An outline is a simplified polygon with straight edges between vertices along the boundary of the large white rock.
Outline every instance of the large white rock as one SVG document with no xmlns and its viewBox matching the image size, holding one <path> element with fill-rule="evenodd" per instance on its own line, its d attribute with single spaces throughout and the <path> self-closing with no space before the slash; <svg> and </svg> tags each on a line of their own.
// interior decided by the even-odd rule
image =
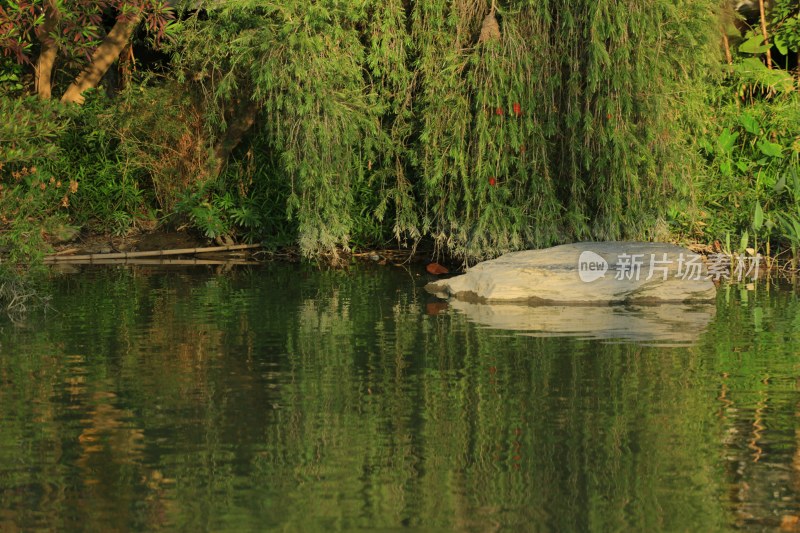
<svg viewBox="0 0 800 533">
<path fill-rule="evenodd" d="M 425 289 L 443 297 L 452 297 L 474 302 L 523 302 L 531 304 L 607 304 L 630 303 L 694 302 L 713 300 L 716 296 L 715 284 L 708 277 L 702 257 L 687 249 L 672 244 L 633 242 L 587 242 L 563 245 L 547 249 L 515 252 L 476 265 L 462 275 L 428 284 Z"/>
</svg>

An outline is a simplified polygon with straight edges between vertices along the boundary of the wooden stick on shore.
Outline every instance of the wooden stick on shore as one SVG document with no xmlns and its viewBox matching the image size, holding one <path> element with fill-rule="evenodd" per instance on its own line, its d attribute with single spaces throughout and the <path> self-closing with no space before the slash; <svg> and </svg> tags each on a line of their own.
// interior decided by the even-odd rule
<svg viewBox="0 0 800 533">
<path fill-rule="evenodd" d="M 199 248 L 193 248 L 129 252 L 105 253 L 78 255 L 60 255 L 56 254 L 47 256 L 44 259 L 45 263 L 69 262 L 86 261 L 91 262 L 95 260 L 126 259 L 130 259 L 150 257 L 158 257 L 182 255 L 192 255 L 216 252 L 223 252 L 261 248 L 260 244 L 242 244 L 240 245 L 234 245 Z"/>
<path fill-rule="evenodd" d="M 160 259 L 156 258 L 146 259 L 112 259 L 96 258 L 92 260 L 84 260 L 78 259 L 70 261 L 50 261 L 45 263 L 51 265 L 129 265 L 152 266 L 168 266 L 209 265 L 224 266 L 257 265 L 262 264 L 256 261 L 249 261 L 237 259 L 233 260 L 218 260 L 192 259 Z"/>
</svg>

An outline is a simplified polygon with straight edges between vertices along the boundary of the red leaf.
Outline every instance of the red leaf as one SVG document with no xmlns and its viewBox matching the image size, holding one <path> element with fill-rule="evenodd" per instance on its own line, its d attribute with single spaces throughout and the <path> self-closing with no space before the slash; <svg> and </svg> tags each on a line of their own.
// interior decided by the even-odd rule
<svg viewBox="0 0 800 533">
<path fill-rule="evenodd" d="M 427 265 L 426 268 L 427 272 L 433 275 L 440 275 L 449 273 L 448 269 L 438 263 L 432 262 Z"/>
</svg>

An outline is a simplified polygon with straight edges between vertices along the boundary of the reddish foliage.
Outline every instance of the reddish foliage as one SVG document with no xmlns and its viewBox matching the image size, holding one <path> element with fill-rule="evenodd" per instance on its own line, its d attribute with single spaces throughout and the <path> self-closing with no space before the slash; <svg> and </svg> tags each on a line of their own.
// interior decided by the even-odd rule
<svg viewBox="0 0 800 533">
<path fill-rule="evenodd" d="M 0 6 L 0 50 L 3 56 L 13 56 L 18 63 L 33 63 L 30 54 L 36 40 L 47 40 L 58 44 L 59 53 L 72 60 L 89 60 L 92 53 L 106 35 L 103 26 L 103 13 L 111 8 L 116 12 L 118 20 L 133 19 L 143 14 L 145 26 L 157 44 L 165 37 L 169 24 L 174 18 L 174 10 L 163 0 L 74 0 L 62 3 L 62 10 L 56 11 L 55 3 L 32 0 L 19 0 L 12 5 Z M 51 30 L 45 30 L 45 20 L 56 21 Z"/>
<path fill-rule="evenodd" d="M 5 57 L 13 56 L 18 63 L 30 63 L 28 53 L 32 45 L 31 41 L 37 25 L 37 16 L 34 4 L 30 1 L 21 1 L 14 7 L 10 6 L 4 7 L 0 4 L 0 49 Z"/>
<path fill-rule="evenodd" d="M 504 112 L 502 108 L 498 106 L 495 111 L 496 115 L 501 116 L 502 116 Z"/>
<path fill-rule="evenodd" d="M 496 184 L 496 179 L 495 177 L 491 177 L 490 176 L 489 181 L 490 186 L 495 186 Z"/>
<path fill-rule="evenodd" d="M 433 262 L 427 265 L 426 268 L 427 272 L 433 275 L 437 275 L 448 274 L 449 270 L 443 266 L 437 263 Z"/>
<path fill-rule="evenodd" d="M 522 115 L 522 111 L 521 106 L 519 102 L 515 102 L 514 104 L 513 102 L 513 110 L 514 114 L 518 117 Z"/>
</svg>

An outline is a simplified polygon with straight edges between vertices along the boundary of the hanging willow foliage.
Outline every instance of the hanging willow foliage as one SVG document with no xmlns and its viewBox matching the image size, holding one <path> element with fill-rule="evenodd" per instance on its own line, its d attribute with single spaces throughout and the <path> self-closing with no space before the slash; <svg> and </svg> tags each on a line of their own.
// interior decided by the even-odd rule
<svg viewBox="0 0 800 533">
<path fill-rule="evenodd" d="M 422 134 L 419 146 L 427 222 L 425 229 L 457 255 L 470 259 L 528 246 L 540 246 L 568 239 L 596 239 L 647 238 L 673 195 L 686 193 L 687 175 L 692 171 L 684 110 L 701 101 L 700 80 L 715 58 L 710 28 L 713 18 L 712 2 L 675 2 L 587 0 L 560 0 L 502 3 L 497 8 L 497 19 L 487 2 L 430 0 L 416 4 L 414 34 L 419 47 L 418 71 L 425 81 L 418 100 Z"/>
<path fill-rule="evenodd" d="M 716 57 L 712 37 L 713 3 L 700 1 L 654 2 L 648 0 L 560 2 L 554 11 L 553 26 L 562 30 L 555 40 L 564 50 L 556 56 L 562 76 L 556 99 L 557 112 L 561 118 L 560 130 L 553 138 L 552 164 L 566 185 L 559 191 L 566 207 L 571 232 L 577 236 L 604 240 L 647 236 L 670 196 L 685 190 L 692 167 L 686 136 L 687 124 L 703 95 L 698 84 Z"/>
<path fill-rule="evenodd" d="M 366 54 L 357 26 L 364 18 L 363 4 L 351 1 L 307 2 L 262 2 L 249 0 L 209 4 L 208 20 L 194 19 L 191 30 L 184 33 L 182 65 L 187 79 L 192 76 L 204 89 L 212 116 L 210 122 L 221 137 L 241 119 L 235 111 L 227 113 L 226 108 L 251 109 L 260 116 L 255 125 L 267 132 L 268 145 L 259 147 L 272 153 L 280 170 L 292 184 L 286 214 L 297 223 L 300 247 L 306 255 L 335 254 L 338 248 L 348 248 L 355 225 L 353 217 L 361 207 L 354 204 L 359 190 L 366 185 L 365 167 L 371 143 L 382 135 L 379 122 L 380 107 L 364 82 L 363 69 Z M 235 102 L 251 102 L 253 106 L 237 106 Z"/>
<path fill-rule="evenodd" d="M 550 118 L 546 95 L 547 65 L 541 61 L 548 48 L 541 17 L 525 16 L 504 17 L 501 31 L 494 11 L 484 2 L 451 2 L 431 0 L 417 4 L 413 31 L 419 47 L 417 68 L 423 84 L 417 103 L 421 127 L 418 148 L 425 221 L 424 230 L 455 255 L 468 259 L 480 258 L 523 247 L 546 245 L 560 240 L 561 206 L 556 196 L 548 162 L 547 122 Z"/>
<path fill-rule="evenodd" d="M 308 255 L 330 252 L 349 244 L 365 226 L 377 224 L 391 231 L 397 240 L 414 242 L 429 235 L 443 251 L 469 261 L 512 250 L 578 239 L 647 238 L 673 198 L 688 195 L 688 176 L 694 169 L 689 150 L 688 121 L 700 102 L 702 77 L 716 60 L 714 0 L 361 0 L 285 0 L 281 2 L 237 0 L 207 3 L 207 16 L 190 20 L 180 46 L 179 65 L 209 101 L 209 123 L 219 138 L 235 118 L 236 102 L 250 102 L 260 111 L 256 126 L 267 132 L 268 146 L 255 147 L 269 152 L 293 187 L 286 211 L 297 221 L 300 245 Z"/>
<path fill-rule="evenodd" d="M 367 139 L 366 143 L 375 160 L 368 160 L 367 165 L 370 172 L 370 184 L 378 203 L 374 213 L 379 222 L 384 222 L 388 210 L 393 206 L 392 231 L 396 240 L 402 243 L 418 241 L 422 236 L 419 226 L 419 217 L 410 170 L 410 162 L 414 160 L 414 154 L 409 140 L 414 134 L 414 114 L 412 110 L 415 77 L 411 69 L 411 36 L 407 30 L 407 18 L 404 0 L 369 0 L 365 6 L 368 18 L 363 28 L 362 42 L 367 43 L 366 63 L 369 88 L 381 115 L 381 136 L 376 139 Z"/>
</svg>

